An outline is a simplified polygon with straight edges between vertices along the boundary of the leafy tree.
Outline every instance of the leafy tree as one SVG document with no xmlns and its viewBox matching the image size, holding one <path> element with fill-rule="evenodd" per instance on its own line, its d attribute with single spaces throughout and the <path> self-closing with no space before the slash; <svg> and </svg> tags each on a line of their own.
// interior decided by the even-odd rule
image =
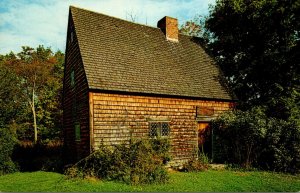
<svg viewBox="0 0 300 193">
<path fill-rule="evenodd" d="M 264 105 L 268 107 L 268 116 L 286 119 L 291 112 L 299 111 L 299 105 L 300 79 L 300 74 L 299 70 L 300 66 L 300 46 L 299 42 L 300 22 L 300 4 L 298 0 L 289 0 L 285 1 L 275 0 L 270 1 L 262 0 L 217 0 L 215 6 L 210 10 L 210 14 L 206 21 L 205 26 L 207 37 L 210 37 L 208 47 L 223 71 L 233 90 L 240 100 L 240 108 L 246 109 L 253 105 Z"/>
<path fill-rule="evenodd" d="M 225 161 L 229 163 L 237 164 L 247 168 L 253 166 L 253 161 L 254 163 L 261 154 L 262 142 L 265 137 L 267 128 L 266 127 L 266 117 L 261 108 L 254 108 L 250 110 L 243 112 L 244 111 L 237 110 L 230 112 L 224 114 L 216 120 L 212 122 L 212 126 L 214 133 L 217 137 L 216 141 L 218 144 L 222 144 L 222 149 L 219 148 L 215 154 L 215 159 L 218 161 Z M 218 155 L 222 154 L 224 157 L 220 158 Z"/>
<path fill-rule="evenodd" d="M 38 138 L 38 128 L 47 135 L 54 133 L 50 130 L 56 128 L 54 135 L 58 135 L 61 124 L 61 102 L 62 82 L 64 54 L 59 51 L 54 54 L 53 53 L 50 48 L 45 48 L 41 45 L 35 49 L 23 46 L 22 51 L 16 55 L 12 53 L 2 57 L 2 63 L 8 68 L 15 73 L 19 81 L 17 88 L 22 97 L 20 98 L 22 104 L 27 104 L 31 111 L 31 115 L 25 114 L 23 116 L 23 123 L 31 117 L 32 123 L 34 130 L 34 141 L 37 142 Z"/>
<path fill-rule="evenodd" d="M 272 118 L 268 120 L 266 136 L 265 136 L 262 150 L 261 155 L 259 158 L 256 166 L 257 166 L 263 169 L 279 171 L 283 172 L 296 173 L 300 173 L 300 125 L 293 120 L 286 121 Z"/>
<path fill-rule="evenodd" d="M 42 138 L 49 138 L 51 139 L 59 137 L 60 131 L 62 127 L 62 94 L 63 84 L 62 86 L 63 78 L 63 74 L 64 54 L 59 51 L 52 56 L 53 64 L 50 70 L 50 75 L 44 84 L 39 97 L 37 111 L 37 115 L 39 119 Z"/>
<path fill-rule="evenodd" d="M 225 162 L 247 168 L 255 167 L 257 168 L 283 172 L 298 173 L 300 172 L 300 126 L 293 120 L 286 121 L 281 119 L 272 118 L 268 118 L 265 113 L 265 109 L 259 107 L 255 107 L 246 111 L 236 110 L 232 112 L 227 112 L 212 122 L 212 126 L 214 134 L 214 147 L 219 146 L 222 146 L 214 149 L 214 161 Z"/>
<path fill-rule="evenodd" d="M 18 170 L 11 158 L 12 157 L 13 149 L 16 143 L 15 131 L 9 128 L 9 125 L 15 122 L 15 117 L 22 112 L 22 104 L 19 99 L 20 96 L 18 90 L 18 85 L 19 83 L 16 75 L 9 69 L 3 65 L 4 56 L 1 56 L 0 59 L 0 117 L 0 175 L 10 173 Z M 7 56 L 13 59 L 16 57 L 12 54 L 10 54 Z"/>
<path fill-rule="evenodd" d="M 39 47 L 35 52 L 33 48 L 27 47 L 23 47 L 23 51 L 18 54 L 21 60 L 15 67 L 16 72 L 22 79 L 24 88 L 23 92 L 31 108 L 33 117 L 34 137 L 34 141 L 37 142 L 37 126 L 36 101 L 39 95 L 39 91 L 44 85 L 47 80 L 46 78 L 49 77 L 49 70 L 50 66 L 47 60 L 50 53 L 50 49 L 46 50 L 42 47 Z"/>
<path fill-rule="evenodd" d="M 17 86 L 21 84 L 18 80 L 17 76 L 9 69 L 0 62 L 0 80 L 1 78 L 0 85 L 0 127 L 3 127 L 8 125 L 15 121 L 15 117 L 22 112 L 22 103 L 20 100 L 20 93 Z"/>
<path fill-rule="evenodd" d="M 213 55 L 221 68 L 239 100 L 238 110 L 222 116 L 213 123 L 213 129 L 224 151 L 218 151 L 224 161 L 248 167 L 258 167 L 264 169 L 295 173 L 300 171 L 300 142 L 300 67 L 299 63 L 300 51 L 299 38 L 300 26 L 300 4 L 298 0 L 289 0 L 285 1 L 275 0 L 268 1 L 264 0 L 217 0 L 216 5 L 212 8 L 203 28 L 209 53 Z"/>
<path fill-rule="evenodd" d="M 14 132 L 13 132 L 9 129 L 8 128 L 0 127 L 0 175 L 9 173 L 17 171 L 17 167 L 11 158 L 12 156 L 14 147 L 16 143 L 16 140 Z"/>
<path fill-rule="evenodd" d="M 203 36 L 203 32 L 202 28 L 204 20 L 204 18 L 199 15 L 197 16 L 195 16 L 193 20 L 186 21 L 185 23 L 180 26 L 179 33 L 191 36 L 197 37 L 201 37 Z"/>
</svg>

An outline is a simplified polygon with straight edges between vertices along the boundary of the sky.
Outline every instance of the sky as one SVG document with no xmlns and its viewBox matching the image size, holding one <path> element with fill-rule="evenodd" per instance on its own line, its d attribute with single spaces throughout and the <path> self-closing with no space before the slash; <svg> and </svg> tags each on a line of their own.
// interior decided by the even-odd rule
<svg viewBox="0 0 300 193">
<path fill-rule="evenodd" d="M 187 21 L 192 19 L 197 15 L 208 16 L 209 4 L 214 5 L 215 0 L 0 0 L 0 54 L 6 54 L 12 51 L 16 53 L 21 52 L 21 46 L 29 46 L 35 48 L 39 45 L 43 45 L 51 48 L 54 52 L 58 50 L 65 52 L 65 46 L 69 6 L 71 5 L 123 19 L 131 21 L 133 17 L 136 23 L 144 24 L 155 27 L 158 20 L 166 16 L 177 18 L 180 25 Z"/>
</svg>

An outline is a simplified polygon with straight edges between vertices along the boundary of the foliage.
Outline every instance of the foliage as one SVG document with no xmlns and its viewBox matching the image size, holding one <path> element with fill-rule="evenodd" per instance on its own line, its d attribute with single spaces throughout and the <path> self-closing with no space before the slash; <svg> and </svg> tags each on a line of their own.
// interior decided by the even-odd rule
<svg viewBox="0 0 300 193">
<path fill-rule="evenodd" d="M 205 164 L 199 160 L 194 159 L 190 159 L 188 162 L 184 163 L 182 168 L 181 171 L 188 172 L 195 172 L 204 171 L 208 169 L 209 168 L 207 164 Z"/>
<path fill-rule="evenodd" d="M 61 136 L 62 122 L 62 98 L 63 86 L 62 84 L 63 74 L 64 54 L 58 50 L 57 52 L 51 55 L 49 59 L 53 61 L 50 71 L 50 75 L 44 85 L 41 91 L 37 109 L 37 115 L 39 119 L 40 127 L 40 138 L 45 140 L 46 139 L 54 139 L 58 140 Z"/>
<path fill-rule="evenodd" d="M 198 155 L 198 160 L 205 165 L 207 165 L 207 167 L 210 162 L 208 155 L 206 154 L 202 151 L 203 152 L 199 152 Z"/>
<path fill-rule="evenodd" d="M 24 110 L 22 104 L 18 99 L 21 97 L 20 93 L 18 89 L 18 86 L 20 83 L 16 75 L 10 69 L 3 65 L 1 61 L 0 62 L 0 81 L 1 79 L 0 86 L 0 127 L 4 127 L 16 121 L 16 116 L 21 115 Z"/>
<path fill-rule="evenodd" d="M 101 145 L 98 150 L 91 154 L 91 155 L 80 161 L 66 171 L 66 174 L 72 177 L 81 177 L 92 176 L 112 180 L 122 181 L 126 183 L 135 184 L 163 183 L 168 180 L 168 176 L 163 164 L 169 156 L 167 156 L 170 146 L 168 141 L 163 139 L 151 139 L 149 140 L 141 140 L 133 141 L 128 145 L 126 144 L 116 145 L 111 148 Z M 158 148 L 160 143 L 162 148 Z"/>
<path fill-rule="evenodd" d="M 209 39 L 209 50 L 214 56 L 217 62 L 223 71 L 227 79 L 240 101 L 239 108 L 246 109 L 254 105 L 264 105 L 267 109 L 268 116 L 279 118 L 287 120 L 285 116 L 291 113 L 289 107 L 296 106 L 299 112 L 299 103 L 300 99 L 299 95 L 293 95 L 294 92 L 299 93 L 300 85 L 299 58 L 300 48 L 299 39 L 300 25 L 299 21 L 300 17 L 300 5 L 298 0 L 283 1 L 275 0 L 271 1 L 259 0 L 250 1 L 246 0 L 217 0 L 215 6 L 210 10 L 210 14 L 206 21 L 205 26 Z M 285 99 L 296 97 L 295 101 Z M 287 102 L 290 104 L 287 108 L 283 105 Z M 298 106 L 290 103 L 291 102 L 297 102 Z"/>
<path fill-rule="evenodd" d="M 209 165 L 209 160 L 208 156 L 204 153 L 203 148 L 202 146 L 202 151 L 198 150 L 197 151 L 197 155 L 199 156 L 195 156 L 191 158 L 186 162 L 181 166 L 183 167 L 177 168 L 177 170 L 185 172 L 198 172 L 208 170 L 210 166 Z"/>
<path fill-rule="evenodd" d="M 200 45 L 209 53 L 208 43 L 211 38 L 211 34 L 209 33 L 207 33 L 207 29 L 205 27 L 205 20 L 207 18 L 200 15 L 196 15 L 193 19 L 187 21 L 179 27 L 179 33 L 184 35 L 191 36 L 192 36 L 192 39 L 190 39 L 199 45 Z"/>
<path fill-rule="evenodd" d="M 289 93 L 289 96 L 282 96 L 271 99 L 270 103 L 268 105 L 271 107 L 267 109 L 267 114 L 279 119 L 290 120 L 297 121 L 299 126 L 300 124 L 300 90 L 294 89 Z"/>
<path fill-rule="evenodd" d="M 199 15 L 197 16 L 195 16 L 194 19 L 190 20 L 191 21 L 186 21 L 185 23 L 181 25 L 179 31 L 182 34 L 197 37 L 201 37 L 203 36 L 203 32 L 202 27 L 204 23 L 204 18 Z"/>
<path fill-rule="evenodd" d="M 226 157 L 225 159 L 227 162 L 241 165 L 245 167 L 250 167 L 253 163 L 259 156 L 261 146 L 266 133 L 266 123 L 264 114 L 260 108 L 254 108 L 249 111 L 244 112 L 238 110 L 231 112 L 226 113 L 220 117 L 220 118 L 213 122 L 212 127 L 215 136 L 218 136 L 214 142 L 222 144 L 222 149 L 219 151 L 223 151 Z M 218 159 L 216 156 L 214 159 Z"/>
<path fill-rule="evenodd" d="M 134 186 L 118 182 L 98 180 L 93 178 L 81 179 L 67 179 L 64 175 L 51 172 L 44 172 L 40 171 L 36 172 L 17 173 L 1 176 L 0 177 L 0 189 L 4 192 L 297 192 L 300 188 L 300 180 L 299 176 L 294 176 L 283 174 L 279 174 L 268 172 L 261 172 L 257 171 L 253 172 L 219 171 L 209 171 L 195 173 L 175 172 L 170 173 L 170 179 L 169 183 L 163 184 L 140 185 Z"/>
<path fill-rule="evenodd" d="M 63 145 L 61 141 L 57 141 L 51 140 L 53 141 L 39 141 L 38 143 L 34 143 L 30 141 L 19 141 L 15 146 L 12 158 L 13 158 L 13 161 L 19 165 L 20 171 L 35 171 L 39 170 L 48 171 L 63 172 L 63 163 L 62 159 Z"/>
<path fill-rule="evenodd" d="M 300 128 L 296 121 L 288 121 L 272 118 L 267 118 L 262 108 L 254 108 L 247 111 L 234 110 L 236 111 L 226 113 L 212 123 L 212 127 L 215 137 L 215 143 L 222 144 L 222 148 L 214 149 L 214 161 L 225 162 L 247 168 L 256 167 L 263 169 L 286 172 L 296 173 L 300 171 Z"/>
<path fill-rule="evenodd" d="M 23 45 L 22 51 L 16 54 L 12 52 L 6 55 L 0 55 L 0 76 L 4 81 L 0 84 L 1 90 L 1 104 L 5 103 L 8 105 L 1 105 L 0 110 L 4 112 L 1 116 L 1 121 L 4 119 L 6 125 L 16 130 L 19 139 L 26 140 L 34 138 L 37 142 L 38 136 L 42 139 L 47 139 L 59 138 L 62 122 L 61 98 L 64 55 L 60 50 L 53 54 L 52 49 L 39 46 L 35 49 Z"/>
<path fill-rule="evenodd" d="M 171 147 L 171 146 L 170 142 L 168 138 L 161 138 L 157 139 L 154 139 L 149 141 L 151 145 L 151 147 L 155 153 L 157 157 L 161 159 L 163 163 L 164 164 L 165 164 L 171 160 L 171 155 L 168 153 Z"/>
<path fill-rule="evenodd" d="M 269 119 L 267 126 L 267 131 L 266 135 L 264 139 L 263 147 L 261 156 L 258 160 L 258 166 L 264 169 L 284 172 L 295 173 L 300 173 L 300 125 L 293 121 L 286 121 L 275 119 Z"/>
<path fill-rule="evenodd" d="M 0 128 L 0 175 L 1 175 L 17 171 L 17 168 L 11 158 L 13 151 L 13 149 L 16 143 L 16 140 L 14 134 L 7 128 Z"/>
<path fill-rule="evenodd" d="M 217 139 L 223 145 L 216 144 L 225 151 L 215 151 L 215 161 L 219 158 L 232 164 L 247 167 L 257 167 L 270 170 L 289 172 L 299 172 L 299 139 L 300 117 L 300 68 L 299 61 L 300 46 L 299 42 L 300 22 L 300 5 L 298 0 L 283 1 L 275 0 L 271 1 L 259 0 L 250 1 L 246 0 L 217 0 L 215 6 L 211 7 L 210 14 L 206 19 L 203 30 L 207 51 L 213 55 L 216 61 L 221 68 L 231 87 L 239 100 L 237 108 L 244 111 L 237 111 L 224 115 L 214 123 L 214 130 Z"/>
</svg>

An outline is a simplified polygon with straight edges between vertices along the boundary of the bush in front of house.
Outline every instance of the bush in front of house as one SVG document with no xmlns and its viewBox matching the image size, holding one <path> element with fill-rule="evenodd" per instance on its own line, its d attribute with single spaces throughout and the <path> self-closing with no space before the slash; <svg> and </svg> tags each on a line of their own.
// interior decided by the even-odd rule
<svg viewBox="0 0 300 193">
<path fill-rule="evenodd" d="M 224 162 L 236 165 L 240 165 L 241 167 L 250 168 L 258 158 L 262 152 L 262 148 L 263 140 L 265 136 L 267 128 L 265 115 L 261 108 L 256 108 L 245 112 L 237 110 L 227 112 L 223 114 L 217 119 L 212 122 L 212 126 L 214 137 L 214 144 L 219 144 L 213 147 L 219 147 L 213 149 L 214 155 L 213 160 L 219 162 Z"/>
<path fill-rule="evenodd" d="M 62 141 L 56 140 L 47 140 L 43 141 L 39 141 L 35 143 L 31 141 L 19 141 L 15 146 L 12 158 L 19 165 L 20 171 L 24 172 L 29 171 L 35 171 L 39 170 L 55 172 L 63 172 L 63 163 L 62 159 L 63 145 Z"/>
<path fill-rule="evenodd" d="M 198 156 L 193 157 L 187 161 L 188 162 L 183 163 L 182 167 L 176 169 L 183 172 L 199 172 L 204 171 L 210 168 L 209 162 L 209 158 L 208 158 L 207 154 L 204 153 L 202 148 L 202 151 L 198 150 L 197 149 L 197 154 Z"/>
<path fill-rule="evenodd" d="M 294 173 L 298 173 L 300 170 L 300 129 L 299 122 L 292 120 L 282 120 L 274 118 L 268 118 L 265 114 L 263 108 L 255 108 L 245 111 L 235 110 L 224 114 L 211 123 L 214 135 L 214 144 L 217 144 L 213 150 L 214 154 L 214 161 L 226 163 L 245 168 L 256 168 L 274 171 Z"/>
<path fill-rule="evenodd" d="M 139 184 L 166 183 L 169 177 L 165 168 L 164 165 L 168 160 L 170 156 L 169 155 L 170 144 L 168 140 L 164 139 L 144 139 L 142 140 L 134 140 L 127 144 L 116 145 L 110 147 L 102 145 L 92 154 L 80 161 L 70 168 L 66 170 L 66 174 L 71 177 L 81 177 L 92 176 L 103 179 L 122 181 L 129 184 Z M 161 145 L 159 149 L 158 143 Z"/>
<path fill-rule="evenodd" d="M 204 171 L 208 169 L 209 169 L 209 165 L 205 163 L 204 164 L 201 160 L 197 159 L 190 159 L 189 161 L 184 163 L 182 167 L 183 168 L 179 170 L 185 172 L 199 172 Z"/>
<path fill-rule="evenodd" d="M 16 165 L 11 159 L 14 147 L 16 143 L 16 139 L 14 133 L 9 130 L 11 129 L 5 128 L 0 128 L 0 175 L 1 175 L 14 172 L 18 170 Z"/>
</svg>

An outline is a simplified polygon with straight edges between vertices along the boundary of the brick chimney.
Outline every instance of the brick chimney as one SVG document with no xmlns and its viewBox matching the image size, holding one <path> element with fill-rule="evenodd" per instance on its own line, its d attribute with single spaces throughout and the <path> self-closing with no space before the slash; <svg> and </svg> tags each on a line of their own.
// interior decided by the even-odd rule
<svg viewBox="0 0 300 193">
<path fill-rule="evenodd" d="M 157 22 L 157 27 L 161 29 L 165 35 L 167 40 L 171 41 L 178 42 L 178 23 L 177 19 L 166 16 Z"/>
</svg>

